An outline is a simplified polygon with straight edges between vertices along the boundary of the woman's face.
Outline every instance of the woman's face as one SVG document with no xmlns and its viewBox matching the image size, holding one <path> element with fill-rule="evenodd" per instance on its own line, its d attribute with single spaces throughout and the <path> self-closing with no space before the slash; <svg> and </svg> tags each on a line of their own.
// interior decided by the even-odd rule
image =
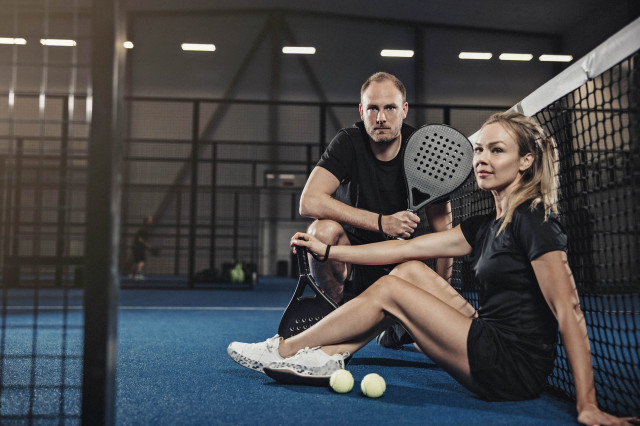
<svg viewBox="0 0 640 426">
<path fill-rule="evenodd" d="M 517 142 L 501 123 L 493 123 L 483 127 L 475 143 L 473 164 L 475 176 L 479 188 L 500 193 L 505 191 L 509 192 L 518 186 L 522 172 L 532 165 L 533 155 L 529 153 L 522 157 L 520 156 Z"/>
</svg>

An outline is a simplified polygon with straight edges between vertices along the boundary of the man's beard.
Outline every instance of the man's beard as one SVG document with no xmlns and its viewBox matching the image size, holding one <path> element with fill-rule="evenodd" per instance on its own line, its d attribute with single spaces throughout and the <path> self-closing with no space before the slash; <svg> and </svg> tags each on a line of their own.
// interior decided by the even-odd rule
<svg viewBox="0 0 640 426">
<path fill-rule="evenodd" d="M 382 146 L 394 144 L 392 143 L 400 136 L 400 132 L 392 136 L 375 136 L 375 127 L 368 128 L 365 124 L 365 129 L 367 132 L 371 141 Z"/>
<path fill-rule="evenodd" d="M 398 136 L 393 136 L 395 137 L 391 137 L 383 139 L 375 139 L 371 138 L 372 141 L 378 145 L 384 146 L 388 146 L 393 144 L 397 137 Z"/>
</svg>

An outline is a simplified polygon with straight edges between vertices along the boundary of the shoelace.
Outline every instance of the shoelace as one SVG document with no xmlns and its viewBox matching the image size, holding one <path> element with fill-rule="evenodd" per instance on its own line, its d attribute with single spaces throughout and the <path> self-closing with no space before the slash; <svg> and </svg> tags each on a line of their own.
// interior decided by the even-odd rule
<svg viewBox="0 0 640 426">
<path fill-rule="evenodd" d="M 289 359 L 293 359 L 301 355 L 306 354 L 313 351 L 320 350 L 321 350 L 321 346 L 311 348 L 307 347 L 301 349 L 294 355 Z M 336 355 L 340 355 L 341 356 L 343 360 L 349 357 L 351 353 L 347 352 L 342 353 L 344 354 L 335 354 L 331 356 L 327 355 L 328 357 L 332 358 L 336 356 Z"/>
<path fill-rule="evenodd" d="M 319 346 L 317 347 L 312 348 L 306 347 L 300 350 L 293 356 L 296 357 L 300 355 L 308 353 L 312 351 L 320 348 Z"/>
<path fill-rule="evenodd" d="M 274 338 L 267 340 L 267 344 L 266 345 L 268 350 L 271 351 L 279 346 L 279 343 L 281 339 L 278 335 L 278 338 L 276 339 Z"/>
</svg>

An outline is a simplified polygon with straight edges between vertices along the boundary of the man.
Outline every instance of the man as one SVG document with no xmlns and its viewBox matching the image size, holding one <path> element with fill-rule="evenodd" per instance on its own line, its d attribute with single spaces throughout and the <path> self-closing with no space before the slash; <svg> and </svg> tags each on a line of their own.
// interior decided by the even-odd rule
<svg viewBox="0 0 640 426">
<path fill-rule="evenodd" d="M 451 229 L 452 219 L 449 201 L 426 207 L 426 219 L 408 211 L 407 192 L 404 180 L 401 153 L 410 135 L 415 129 L 403 123 L 408 111 L 405 86 L 397 77 L 388 73 L 378 72 L 367 79 L 361 89 L 360 115 L 362 122 L 356 123 L 354 127 L 340 130 L 329 145 L 309 177 L 303 190 L 300 202 L 300 215 L 316 219 L 307 230 L 327 245 L 354 245 L 380 241 L 389 238 L 409 238 L 426 232 L 427 221 L 434 232 Z M 341 303 L 357 295 L 382 276 L 388 274 L 395 265 L 366 266 L 345 264 L 340 262 L 324 262 L 321 255 L 318 259 L 310 259 L 311 272 L 318 283 L 336 302 Z M 446 280 L 450 276 L 452 259 L 437 259 L 436 270 Z"/>
<path fill-rule="evenodd" d="M 137 231 L 134 237 L 132 246 L 133 260 L 132 272 L 130 276 L 132 278 L 136 281 L 144 280 L 143 270 L 147 259 L 146 254 L 147 250 L 151 251 L 152 247 L 148 241 L 150 236 L 153 225 L 153 216 L 145 216 L 143 219 L 143 224 Z"/>
</svg>

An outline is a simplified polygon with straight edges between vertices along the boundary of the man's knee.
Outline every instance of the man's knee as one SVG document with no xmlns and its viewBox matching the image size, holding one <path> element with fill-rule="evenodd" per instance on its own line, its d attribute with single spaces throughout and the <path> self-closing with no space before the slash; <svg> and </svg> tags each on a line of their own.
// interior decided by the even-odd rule
<svg viewBox="0 0 640 426">
<path fill-rule="evenodd" d="M 341 224 L 332 220 L 315 220 L 309 227 L 307 232 L 320 240 L 326 244 L 330 244 L 335 245 L 339 243 L 343 243 L 346 238 L 346 234 Z"/>
</svg>

